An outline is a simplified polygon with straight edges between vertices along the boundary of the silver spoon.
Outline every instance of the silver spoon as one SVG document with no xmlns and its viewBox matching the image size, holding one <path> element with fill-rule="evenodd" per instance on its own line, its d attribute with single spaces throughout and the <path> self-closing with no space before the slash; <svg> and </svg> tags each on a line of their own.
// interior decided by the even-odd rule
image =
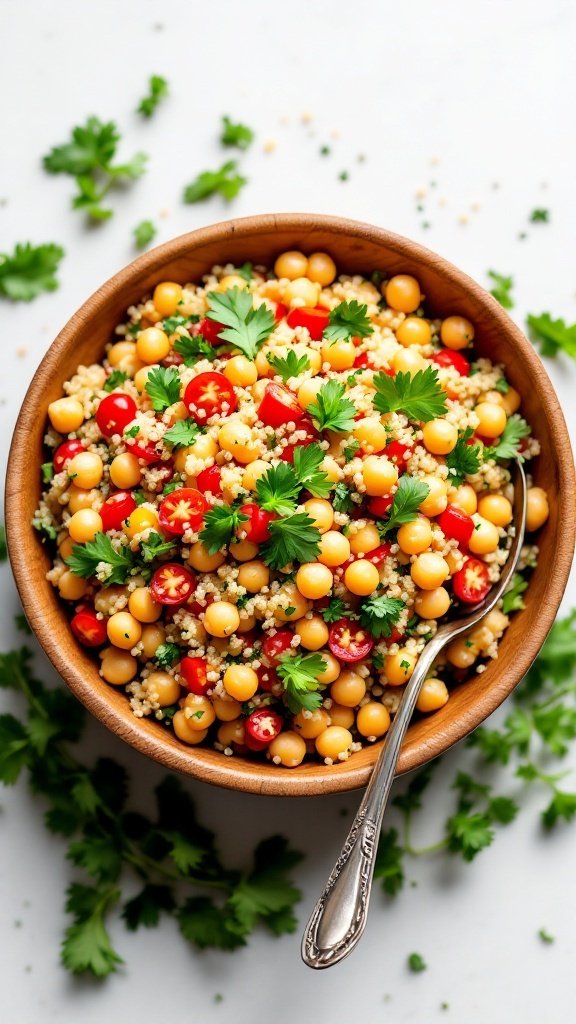
<svg viewBox="0 0 576 1024">
<path fill-rule="evenodd" d="M 302 958 L 307 965 L 315 969 L 323 969 L 338 963 L 349 954 L 361 938 L 366 924 L 375 860 L 382 820 L 394 777 L 401 746 L 422 686 L 436 658 L 449 641 L 474 626 L 494 607 L 505 591 L 517 566 L 523 543 L 526 517 L 526 477 L 518 461 L 515 470 L 514 536 L 506 563 L 499 582 L 492 588 L 484 601 L 472 608 L 467 616 L 441 626 L 420 655 L 415 669 L 404 690 L 403 695 L 349 834 L 324 890 L 314 909 L 304 933 L 302 944 Z"/>
</svg>

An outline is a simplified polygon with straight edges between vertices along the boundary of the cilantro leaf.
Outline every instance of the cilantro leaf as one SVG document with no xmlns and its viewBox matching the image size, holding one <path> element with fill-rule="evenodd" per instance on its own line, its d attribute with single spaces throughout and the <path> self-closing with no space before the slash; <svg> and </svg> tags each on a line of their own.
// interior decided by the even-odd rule
<svg viewBox="0 0 576 1024">
<path fill-rule="evenodd" d="M 374 873 L 374 877 L 381 880 L 384 892 L 391 896 L 396 894 L 402 889 L 405 879 L 402 860 L 405 852 L 398 842 L 399 835 L 397 830 L 393 828 L 381 833 L 376 858 Z"/>
<path fill-rule="evenodd" d="M 522 595 L 528 587 L 528 582 L 524 579 L 520 573 L 514 573 L 510 584 L 503 597 L 502 610 L 505 615 L 515 611 L 523 610 L 525 606 Z"/>
<path fill-rule="evenodd" d="M 348 615 L 349 617 L 349 610 L 340 598 L 331 598 L 329 603 L 326 607 L 319 609 L 319 611 L 325 622 L 330 623 L 335 622 Z"/>
<path fill-rule="evenodd" d="M 169 642 L 164 642 L 157 647 L 154 656 L 155 661 L 161 668 L 166 669 L 172 666 L 176 661 L 180 660 L 182 652 L 181 648 L 176 644 Z"/>
<path fill-rule="evenodd" d="M 318 680 L 318 676 L 326 670 L 327 664 L 318 653 L 302 655 L 286 652 L 280 656 L 277 666 L 277 674 L 282 683 L 284 690 L 284 699 L 290 711 L 295 715 L 303 709 L 314 710 L 321 706 L 322 697 L 318 691 L 324 687 Z"/>
<path fill-rule="evenodd" d="M 480 851 L 492 843 L 495 834 L 491 826 L 491 819 L 487 814 L 478 812 L 471 814 L 460 812 L 447 819 L 447 827 L 448 849 L 452 852 L 461 854 L 464 860 L 470 863 Z"/>
<path fill-rule="evenodd" d="M 381 372 L 376 375 L 373 382 L 375 387 L 374 406 L 378 412 L 385 413 L 397 411 L 405 414 L 409 419 L 425 422 L 445 414 L 447 410 L 445 395 L 439 382 L 437 369 L 428 366 L 425 370 L 419 370 L 415 375 L 399 372 L 393 378 Z"/>
<path fill-rule="evenodd" d="M 479 471 L 482 460 L 480 445 L 471 445 L 467 442 L 473 435 L 472 428 L 466 428 L 459 436 L 454 449 L 446 457 L 446 464 L 449 469 L 450 480 L 455 485 L 461 484 L 467 475 L 473 475 Z"/>
<path fill-rule="evenodd" d="M 296 513 L 285 518 L 280 518 L 269 523 L 270 539 L 261 546 L 260 554 L 265 564 L 273 568 L 280 569 L 296 560 L 303 563 L 315 560 L 320 548 L 320 533 L 311 517 L 305 513 Z"/>
<path fill-rule="evenodd" d="M 318 430 L 322 431 L 329 430 L 341 433 L 353 430 L 356 408 L 350 400 L 343 397 L 345 393 L 345 384 L 329 378 L 320 388 L 316 396 L 316 401 L 308 406 L 307 410 L 314 420 Z"/>
<path fill-rule="evenodd" d="M 294 452 L 293 467 L 301 487 L 305 488 L 316 497 L 323 498 L 327 497 L 333 485 L 327 474 L 319 468 L 325 457 L 325 453 L 316 442 L 311 444 L 298 446 Z"/>
<path fill-rule="evenodd" d="M 153 409 L 157 411 L 163 411 L 180 400 L 181 382 L 177 367 L 171 367 L 155 367 L 148 374 L 145 384 L 145 389 L 151 401 Z"/>
<path fill-rule="evenodd" d="M 74 545 L 72 553 L 65 561 L 72 573 L 83 578 L 90 578 L 96 575 L 99 566 L 103 565 L 106 574 L 105 579 L 100 581 L 104 587 L 114 583 L 120 584 L 126 581 L 134 565 L 134 555 L 129 547 L 121 547 L 117 551 L 110 539 L 105 533 L 100 532 L 95 535 L 93 540 L 83 544 Z"/>
<path fill-rule="evenodd" d="M 242 150 L 246 150 L 250 145 L 254 138 L 254 132 L 247 126 L 241 123 L 235 123 L 227 116 L 222 116 L 222 129 L 220 137 L 220 143 L 225 146 L 234 146 Z"/>
<path fill-rule="evenodd" d="M 245 944 L 244 938 L 233 931 L 234 920 L 232 915 L 226 913 L 208 897 L 192 897 L 186 901 L 177 914 L 180 931 L 184 938 L 199 949 L 214 948 L 231 951 Z"/>
<path fill-rule="evenodd" d="M 300 855 L 289 849 L 286 840 L 280 836 L 273 836 L 259 844 L 254 853 L 254 869 L 250 874 L 240 879 L 226 906 L 234 914 L 234 931 L 238 934 L 243 935 L 252 930 L 260 918 L 275 934 L 295 931 L 296 921 L 293 912 L 293 907 L 301 895 L 288 876 L 288 871 L 301 859 Z"/>
<path fill-rule="evenodd" d="M 345 340 L 353 336 L 361 338 L 371 335 L 374 329 L 367 314 L 367 304 L 360 304 L 355 300 L 348 302 L 344 301 L 332 309 L 329 316 L 329 323 L 324 332 L 324 338 L 332 343 L 339 340 Z"/>
<path fill-rule="evenodd" d="M 385 638 L 390 636 L 393 628 L 401 616 L 405 608 L 405 604 L 402 600 L 381 595 L 371 596 L 360 605 L 360 622 L 363 627 L 368 630 L 375 639 Z"/>
<path fill-rule="evenodd" d="M 168 95 L 168 82 L 164 77 L 157 75 L 152 75 L 149 79 L 149 92 L 140 102 L 137 108 L 137 112 L 147 118 L 151 117 L 161 100 Z"/>
<path fill-rule="evenodd" d="M 126 373 L 120 370 L 113 370 L 107 378 L 102 388 L 109 393 L 113 392 L 117 388 L 121 386 L 128 377 Z"/>
<path fill-rule="evenodd" d="M 517 414 L 514 414 L 508 418 L 503 432 L 497 444 L 494 446 L 486 448 L 484 454 L 486 459 L 501 459 L 505 460 L 515 458 L 520 458 L 520 441 L 530 435 L 531 429 L 525 420 Z"/>
<path fill-rule="evenodd" d="M 204 526 L 198 537 L 210 554 L 214 554 L 230 543 L 235 532 L 240 525 L 248 520 L 248 516 L 240 512 L 238 508 L 227 505 L 217 505 L 207 511 L 204 517 Z"/>
<path fill-rule="evenodd" d="M 107 886 L 101 889 L 73 883 L 68 891 L 67 911 L 75 916 L 75 922 L 67 928 L 61 952 L 63 965 L 74 974 L 78 974 L 89 971 L 101 979 L 114 972 L 123 961 L 113 948 L 105 924 L 106 913 L 119 899 L 120 893 L 118 889 Z"/>
<path fill-rule="evenodd" d="M 160 918 L 160 911 L 171 913 L 175 910 L 176 906 L 171 889 L 167 886 L 147 883 L 140 892 L 125 904 L 121 915 L 130 931 L 134 931 L 140 926 L 148 928 L 157 926 Z"/>
<path fill-rule="evenodd" d="M 173 426 L 164 434 L 163 441 L 174 448 L 192 445 L 201 432 L 199 427 L 193 419 L 189 418 L 183 420 L 177 420 Z"/>
<path fill-rule="evenodd" d="M 1 714 L 0 719 L 0 781 L 5 785 L 13 785 L 17 780 L 21 771 L 28 763 L 29 740 L 26 731 L 18 719 L 10 714 Z"/>
<path fill-rule="evenodd" d="M 301 487 L 293 467 L 285 462 L 281 462 L 276 466 L 271 467 L 256 481 L 256 493 L 259 505 L 266 511 L 278 513 L 280 515 L 290 515 L 295 509 L 298 496 Z"/>
<path fill-rule="evenodd" d="M 305 355 L 298 356 L 294 350 L 290 349 L 285 357 L 281 357 L 272 353 L 267 354 L 267 360 L 284 382 L 290 379 L 298 376 L 310 367 L 309 358 Z"/>
<path fill-rule="evenodd" d="M 182 355 L 185 365 L 189 367 L 195 365 L 201 358 L 213 360 L 218 357 L 218 350 L 200 336 L 179 335 L 177 339 L 174 343 L 174 351 Z"/>
<path fill-rule="evenodd" d="M 15 301 L 31 301 L 44 291 L 50 292 L 58 288 L 56 273 L 60 262 L 64 255 L 64 251 L 60 246 L 50 243 L 34 246 L 30 243 L 17 243 L 12 254 L 0 253 L 0 295 Z"/>
<path fill-rule="evenodd" d="M 529 218 L 530 223 L 549 223 L 550 219 L 550 211 L 545 208 L 536 208 L 531 211 Z"/>
<path fill-rule="evenodd" d="M 273 331 L 275 324 L 274 314 L 263 304 L 254 309 L 252 295 L 247 291 L 235 287 L 222 293 L 212 292 L 207 296 L 210 307 L 205 316 L 226 326 L 218 336 L 240 350 L 248 359 L 254 359 L 260 347 Z"/>
<path fill-rule="evenodd" d="M 404 474 L 400 478 L 389 513 L 388 519 L 379 527 L 381 536 L 385 536 L 390 531 L 417 518 L 419 507 L 429 494 L 430 487 L 420 479 Z"/>
<path fill-rule="evenodd" d="M 184 190 L 183 199 L 185 203 L 196 203 L 212 196 L 218 192 L 225 200 L 230 201 L 235 198 L 246 183 L 247 179 L 238 174 L 236 161 L 227 161 L 218 170 L 201 172 Z"/>
<path fill-rule="evenodd" d="M 514 285 L 513 277 L 502 275 L 495 271 L 489 269 L 488 276 L 494 284 L 489 293 L 507 310 L 512 309 L 514 305 L 514 301 L 511 292 Z"/>
<path fill-rule="evenodd" d="M 560 819 L 568 822 L 572 820 L 576 814 L 576 793 L 569 793 L 556 789 L 550 803 L 542 813 L 542 822 L 545 829 L 550 831 Z"/>
<path fill-rule="evenodd" d="M 546 312 L 539 315 L 529 314 L 527 318 L 527 322 L 532 339 L 540 342 L 540 351 L 543 356 L 553 357 L 562 351 L 576 360 L 576 323 L 569 326 L 563 318 L 552 319 L 552 315 Z"/>
<path fill-rule="evenodd" d="M 138 249 L 144 249 L 153 241 L 157 233 L 157 229 L 154 223 L 150 219 L 146 219 L 139 222 L 134 229 L 133 233 L 135 244 Z"/>
</svg>

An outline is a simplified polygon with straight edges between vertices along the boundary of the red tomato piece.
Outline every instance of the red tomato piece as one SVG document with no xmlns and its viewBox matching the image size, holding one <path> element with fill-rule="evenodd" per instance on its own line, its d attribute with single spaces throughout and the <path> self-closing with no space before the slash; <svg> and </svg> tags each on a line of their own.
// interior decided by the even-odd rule
<svg viewBox="0 0 576 1024">
<path fill-rule="evenodd" d="M 163 605 L 173 606 L 184 604 L 192 594 L 196 586 L 196 580 L 193 573 L 186 567 L 180 564 L 167 562 L 160 566 L 154 573 L 149 584 L 153 599 Z"/>
<path fill-rule="evenodd" d="M 202 658 L 198 657 L 185 656 L 181 661 L 179 667 L 179 671 L 185 681 L 186 686 L 189 692 L 197 695 L 204 696 L 211 687 L 212 684 L 208 682 L 207 677 L 208 666 L 206 661 Z"/>
<path fill-rule="evenodd" d="M 151 464 L 160 461 L 161 456 L 153 444 L 144 444 L 138 441 L 137 437 L 133 439 L 125 439 L 124 443 L 127 451 L 134 455 L 148 464 Z"/>
<path fill-rule="evenodd" d="M 225 343 L 219 336 L 220 332 L 226 329 L 224 325 L 210 318 L 206 317 L 201 320 L 198 325 L 198 333 L 210 344 L 217 346 Z"/>
<path fill-rule="evenodd" d="M 194 488 L 178 488 L 165 497 L 158 508 L 159 522 L 163 529 L 172 534 L 181 535 L 188 529 L 196 530 L 201 526 L 204 515 L 209 506 L 202 493 Z"/>
<path fill-rule="evenodd" d="M 253 752 L 261 752 L 267 749 L 268 745 L 268 742 L 260 742 L 256 740 L 248 734 L 245 733 L 244 743 L 241 748 L 238 744 L 232 744 L 234 750 L 239 753 L 245 754 L 246 750 L 249 750 Z"/>
<path fill-rule="evenodd" d="M 163 367 L 178 366 L 184 364 L 184 359 L 182 355 L 173 350 L 160 362 Z"/>
<path fill-rule="evenodd" d="M 396 440 L 394 440 L 387 445 L 383 451 L 382 454 L 388 457 L 397 467 L 400 474 L 407 470 L 407 461 L 411 456 L 414 450 L 414 446 L 404 444 Z"/>
<path fill-rule="evenodd" d="M 460 352 L 447 349 L 443 349 L 432 356 L 432 360 L 438 365 L 444 367 L 454 367 L 461 376 L 468 376 L 470 372 L 470 364 Z"/>
<path fill-rule="evenodd" d="M 334 623 L 330 628 L 328 644 L 331 651 L 340 661 L 351 663 L 359 661 L 367 657 L 374 645 L 374 641 L 370 635 L 356 623 L 349 619 L 343 618 Z"/>
<path fill-rule="evenodd" d="M 454 505 L 448 505 L 446 509 L 438 516 L 437 522 L 445 536 L 449 539 L 453 539 L 457 540 L 459 545 L 468 546 L 471 537 L 474 530 L 474 522 L 470 516 Z"/>
<path fill-rule="evenodd" d="M 64 442 L 55 450 L 53 458 L 53 464 L 55 473 L 60 473 L 65 467 L 66 462 L 73 458 L 78 453 L 86 450 L 84 443 L 77 439 L 72 439 Z"/>
<path fill-rule="evenodd" d="M 107 639 L 107 632 L 105 622 L 97 618 L 96 613 L 92 610 L 77 611 L 71 621 L 71 628 L 77 640 L 85 646 L 90 647 L 95 647 L 103 645 Z"/>
<path fill-rule="evenodd" d="M 278 663 L 280 656 L 290 650 L 294 634 L 291 630 L 285 629 L 281 629 L 274 634 L 266 636 L 262 644 L 262 653 L 266 663 L 274 666 Z"/>
<path fill-rule="evenodd" d="M 196 422 L 200 425 L 213 416 L 225 412 L 229 414 L 233 413 L 237 406 L 237 399 L 232 385 L 222 373 L 209 371 L 201 373 L 190 381 L 184 393 L 184 402 Z"/>
<path fill-rule="evenodd" d="M 261 509 L 256 503 L 246 503 L 240 507 L 239 512 L 244 515 L 248 516 L 248 520 L 241 523 L 239 527 L 239 532 L 245 534 L 245 539 L 256 544 L 260 544 L 270 539 L 269 523 L 277 518 L 275 513 L 268 512 Z"/>
<path fill-rule="evenodd" d="M 354 369 L 359 368 L 365 369 L 371 367 L 371 363 L 368 352 L 363 352 L 356 356 L 355 358 L 353 366 Z"/>
<path fill-rule="evenodd" d="M 317 440 L 318 434 L 310 418 L 306 416 L 300 420 L 296 426 L 297 431 L 303 431 L 305 436 L 294 443 L 288 445 L 282 449 L 281 459 L 286 462 L 293 463 L 294 453 L 297 447 L 309 445 L 313 441 Z"/>
<path fill-rule="evenodd" d="M 193 599 L 187 601 L 187 605 L 194 616 L 199 616 L 205 612 L 206 608 L 215 600 L 212 594 L 208 594 L 203 597 L 201 601 Z"/>
<path fill-rule="evenodd" d="M 287 387 L 270 381 L 267 385 L 258 409 L 259 417 L 265 425 L 277 428 L 291 421 L 297 422 L 303 418 L 305 412 L 300 406 L 296 397 Z"/>
<path fill-rule="evenodd" d="M 137 504 L 132 494 L 126 491 L 118 491 L 106 500 L 103 504 L 100 510 L 104 532 L 121 529 L 123 523 L 137 506 Z"/>
<path fill-rule="evenodd" d="M 461 569 L 452 578 L 454 595 L 465 604 L 476 604 L 484 600 L 492 585 L 489 579 L 488 568 L 485 563 L 475 558 L 468 558 Z"/>
<path fill-rule="evenodd" d="M 280 302 L 276 304 L 275 316 L 275 320 L 278 322 L 286 317 L 289 311 L 287 306 L 284 303 Z"/>
<path fill-rule="evenodd" d="M 222 490 L 221 485 L 221 470 L 219 466 L 214 465 L 200 472 L 196 479 L 196 485 L 198 490 L 203 494 L 209 492 L 216 496 L 221 494 Z"/>
<path fill-rule="evenodd" d="M 281 732 L 283 725 L 283 720 L 280 714 L 269 707 L 261 707 L 251 712 L 244 722 L 246 734 L 246 739 L 250 738 L 260 744 L 268 744 Z"/>
<path fill-rule="evenodd" d="M 387 517 L 393 501 L 393 495 L 386 495 L 384 496 L 371 498 L 368 502 L 367 508 L 371 515 L 375 516 L 377 518 L 383 518 Z"/>
<path fill-rule="evenodd" d="M 279 681 L 278 676 L 274 668 L 263 665 L 261 665 L 256 671 L 258 677 L 259 689 L 268 692 L 270 692 Z"/>
<path fill-rule="evenodd" d="M 290 327 L 303 327 L 307 329 L 312 340 L 320 340 L 326 327 L 329 325 L 329 313 L 326 309 L 318 307 L 298 307 L 300 308 L 291 309 L 287 317 L 287 322 Z"/>
<path fill-rule="evenodd" d="M 382 564 L 391 553 L 391 545 L 385 542 L 369 552 L 364 556 L 367 560 L 378 566 Z"/>
<path fill-rule="evenodd" d="M 137 411 L 136 403 L 131 396 L 121 393 L 114 393 L 109 395 L 101 401 L 96 412 L 96 421 L 103 435 L 109 437 L 115 434 L 122 434 L 123 431 L 134 418 Z"/>
</svg>

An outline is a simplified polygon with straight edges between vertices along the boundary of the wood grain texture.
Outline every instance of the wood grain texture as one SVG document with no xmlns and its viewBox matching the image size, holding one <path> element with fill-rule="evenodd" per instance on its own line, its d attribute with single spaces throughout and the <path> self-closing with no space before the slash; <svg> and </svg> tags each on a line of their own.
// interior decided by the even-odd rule
<svg viewBox="0 0 576 1024">
<path fill-rule="evenodd" d="M 567 580 L 574 551 L 576 489 L 569 437 L 555 392 L 537 353 L 500 306 L 483 288 L 436 254 L 415 243 L 376 227 L 335 217 L 301 214 L 257 216 L 224 222 L 181 236 L 143 255 L 103 285 L 71 319 L 52 344 L 34 376 L 19 415 L 10 452 L 5 511 L 9 553 L 21 600 L 30 624 L 55 668 L 90 712 L 134 748 L 172 769 L 217 785 L 248 792 L 281 795 L 313 795 L 353 789 L 366 784 L 380 745 L 368 746 L 341 765 L 307 764 L 292 770 L 225 756 L 211 749 L 185 747 L 168 729 L 154 721 L 135 719 L 123 692 L 106 684 L 99 675 L 96 662 L 73 639 L 64 607 L 45 577 L 50 557 L 30 524 L 41 490 L 39 466 L 44 461 L 42 444 L 48 403 L 60 396 L 62 383 L 83 363 L 99 361 L 117 323 L 124 319 L 126 308 L 147 293 L 161 280 L 196 281 L 216 263 L 252 261 L 269 265 L 281 250 L 329 251 L 341 272 L 408 272 L 418 277 L 430 311 L 439 316 L 462 313 L 475 324 L 478 351 L 505 366 L 508 379 L 522 394 L 522 409 L 543 449 L 533 468 L 535 482 L 549 492 L 551 511 L 549 522 L 537 539 L 542 553 L 526 597 L 527 609 L 514 617 L 501 645 L 499 658 L 483 672 L 454 690 L 445 708 L 411 726 L 400 758 L 399 774 L 419 766 L 461 740 L 499 706 L 520 680 L 536 656 L 554 620 Z"/>
</svg>

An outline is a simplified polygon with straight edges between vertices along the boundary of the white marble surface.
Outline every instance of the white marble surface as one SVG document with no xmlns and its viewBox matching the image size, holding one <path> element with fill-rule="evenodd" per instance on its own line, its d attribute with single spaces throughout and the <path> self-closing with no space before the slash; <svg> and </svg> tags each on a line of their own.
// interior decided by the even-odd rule
<svg viewBox="0 0 576 1024">
<path fill-rule="evenodd" d="M 179 0 L 84 3 L 1 0 L 0 123 L 0 250 L 22 240 L 63 242 L 67 251 L 60 290 L 25 307 L 2 303 L 1 445 L 6 454 L 14 418 L 32 372 L 52 337 L 89 293 L 134 256 L 130 231 L 143 217 L 158 220 L 159 241 L 227 215 L 284 210 L 333 212 L 372 221 L 423 241 L 484 282 L 488 267 L 515 275 L 518 322 L 528 310 L 576 318 L 574 259 L 575 214 L 573 116 L 575 95 L 573 65 L 576 10 L 570 0 L 523 0 L 394 4 L 367 0 L 280 4 L 225 0 L 209 5 Z M 273 942 L 260 932 L 246 950 L 230 955 L 195 955 L 180 939 L 173 924 L 134 936 L 113 930 L 127 967 L 103 985 L 72 981 L 57 964 L 64 889 L 71 875 L 61 842 L 44 831 L 41 805 L 22 784 L 1 794 L 1 1019 L 9 1024 L 151 1022 L 162 1018 L 224 1024 L 365 1019 L 421 1024 L 444 1018 L 459 1024 L 563 1024 L 573 1019 L 576 827 L 543 839 L 537 825 L 539 796 L 471 867 L 442 858 L 409 864 L 409 876 L 418 882 L 390 906 L 376 890 L 364 944 L 347 963 L 318 975 L 300 965 L 297 935 Z M 239 863 L 259 837 L 281 829 L 307 856 L 297 875 L 304 892 L 302 922 L 326 876 L 346 827 L 339 810 L 353 811 L 358 797 L 286 801 L 235 795 L 190 783 L 204 817 L 218 832 L 231 861 Z M 115 199 L 112 222 L 90 230 L 69 207 L 70 181 L 44 175 L 39 158 L 91 112 L 119 121 L 127 155 L 141 148 L 151 153 L 149 175 Z M 224 112 L 245 120 L 259 133 L 255 147 L 241 160 L 251 183 L 230 209 L 217 199 L 191 208 L 180 204 L 181 189 L 196 173 L 224 159 L 216 141 L 219 119 Z M 163 772 L 92 723 L 88 749 L 110 753 L 128 765 L 144 804 Z M 450 802 L 449 782 L 467 755 L 459 748 L 445 759 L 419 826 L 422 838 L 433 838 Z M 133 113 L 149 73 L 166 74 L 173 94 L 148 124 Z M 576 368 L 562 358 L 549 367 L 574 432 Z M 16 641 L 11 618 L 18 604 L 6 565 L 0 571 L 2 650 Z M 426 974 L 409 975 L 404 962 L 417 949 L 430 964 Z M 527 225 L 528 212 L 539 205 L 552 209 L 551 225 Z M 558 937 L 554 946 L 544 948 L 535 934 L 543 924 Z M 426 188 L 425 212 L 417 212 L 415 193 Z M 268 138 L 278 144 L 273 155 L 262 152 Z M 333 147 L 330 158 L 318 155 L 324 142 Z M 564 607 L 576 600 L 574 581 Z"/>
</svg>

